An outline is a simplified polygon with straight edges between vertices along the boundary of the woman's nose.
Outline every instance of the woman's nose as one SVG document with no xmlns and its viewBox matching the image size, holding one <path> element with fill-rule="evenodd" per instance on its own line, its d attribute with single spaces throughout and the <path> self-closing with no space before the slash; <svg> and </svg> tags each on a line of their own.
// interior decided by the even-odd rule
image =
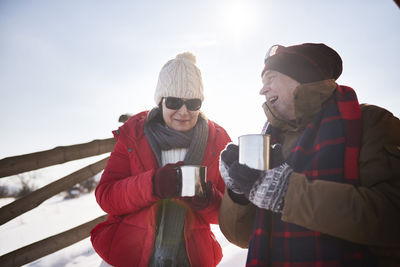
<svg viewBox="0 0 400 267">
<path fill-rule="evenodd" d="M 183 114 L 187 114 L 188 112 L 188 108 L 187 110 L 186 104 L 181 105 L 183 106 L 178 110 L 178 113 Z"/>
</svg>

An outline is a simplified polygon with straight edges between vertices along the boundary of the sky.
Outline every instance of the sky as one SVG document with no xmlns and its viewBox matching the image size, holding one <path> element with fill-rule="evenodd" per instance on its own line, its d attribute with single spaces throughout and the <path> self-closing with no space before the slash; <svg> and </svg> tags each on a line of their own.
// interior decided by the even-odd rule
<svg viewBox="0 0 400 267">
<path fill-rule="evenodd" d="M 259 94 L 264 56 L 269 47 L 275 44 L 292 45 L 308 42 L 324 43 L 334 48 L 341 56 L 344 62 L 343 71 L 337 82 L 355 88 L 360 102 L 379 105 L 400 116 L 400 99 L 398 95 L 398 80 L 400 10 L 393 0 L 382 0 L 293 1 L 285 0 L 210 0 L 194 1 L 174 0 L 124 1 L 84 0 L 58 1 L 46 0 L 26 1 L 0 0 L 0 159 L 13 156 L 112 137 L 111 131 L 121 126 L 118 119 L 121 114 L 133 114 L 155 107 L 154 94 L 160 68 L 180 52 L 189 51 L 195 54 L 203 79 L 205 99 L 202 108 L 205 115 L 225 128 L 236 143 L 239 135 L 259 133 L 265 121 L 265 116 L 261 107 L 264 100 Z"/>
<path fill-rule="evenodd" d="M 307 42 L 323 42 L 338 51 L 344 61 L 343 72 L 337 83 L 351 86 L 356 90 L 360 101 L 378 105 L 390 110 L 398 117 L 400 113 L 400 99 L 398 95 L 398 64 L 400 60 L 399 43 L 400 10 L 392 0 L 291 1 L 287 0 L 209 0 L 195 1 L 173 0 L 125 1 L 85 0 L 57 1 L 47 0 L 25 1 L 0 0 L 0 158 L 40 151 L 63 145 L 69 145 L 111 137 L 111 131 L 119 127 L 118 119 L 121 114 L 129 113 L 134 114 L 155 106 L 153 97 L 160 69 L 168 60 L 185 51 L 194 52 L 203 77 L 205 100 L 202 109 L 208 118 L 225 127 L 235 143 L 241 134 L 259 133 L 266 118 L 261 107 L 264 98 L 259 95 L 264 54 L 273 44 L 292 45 Z"/>
<path fill-rule="evenodd" d="M 273 44 L 292 45 L 308 42 L 324 43 L 335 49 L 343 59 L 343 72 L 337 82 L 355 88 L 360 102 L 378 105 L 400 116 L 400 103 L 398 82 L 400 55 L 400 10 L 392 0 L 337 0 L 333 1 L 305 0 L 203 0 L 199 1 L 169 0 L 126 1 L 84 0 L 55 1 L 51 0 L 0 0 L 0 159 L 13 156 L 112 137 L 111 131 L 119 128 L 118 116 L 127 113 L 134 114 L 154 107 L 154 93 L 160 68 L 179 53 L 189 51 L 195 54 L 203 79 L 205 99 L 202 109 L 207 117 L 224 127 L 235 143 L 240 135 L 260 132 L 266 118 L 261 107 L 264 100 L 259 94 L 264 55 Z M 51 176 L 54 180 L 70 172 L 56 168 L 41 169 L 39 177 Z M 78 168 L 79 162 L 64 164 L 68 170 Z"/>
</svg>

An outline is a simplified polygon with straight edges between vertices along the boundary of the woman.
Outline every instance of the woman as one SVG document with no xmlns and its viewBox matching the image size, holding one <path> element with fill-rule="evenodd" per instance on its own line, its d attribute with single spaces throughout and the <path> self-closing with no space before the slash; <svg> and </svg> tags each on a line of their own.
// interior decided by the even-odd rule
<svg viewBox="0 0 400 267">
<path fill-rule="evenodd" d="M 221 248 L 210 229 L 210 223 L 218 224 L 218 212 L 225 186 L 219 172 L 219 164 L 218 159 L 220 152 L 230 140 L 225 130 L 214 122 L 207 120 L 200 110 L 203 99 L 203 90 L 201 74 L 195 63 L 195 56 L 186 52 L 167 62 L 161 70 L 155 94 L 156 108 L 134 115 L 118 130 L 113 132 L 117 142 L 95 192 L 97 201 L 102 209 L 109 215 L 106 221 L 96 226 L 91 232 L 91 240 L 94 248 L 104 261 L 114 266 L 216 266 L 222 258 Z M 202 165 L 207 167 L 207 193 L 202 197 L 179 197 L 181 178 L 177 168 L 181 165 Z"/>
</svg>

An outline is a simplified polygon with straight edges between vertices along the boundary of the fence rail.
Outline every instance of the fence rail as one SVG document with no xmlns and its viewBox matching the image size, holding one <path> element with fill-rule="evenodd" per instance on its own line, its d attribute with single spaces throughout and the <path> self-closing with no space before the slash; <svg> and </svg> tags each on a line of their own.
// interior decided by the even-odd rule
<svg viewBox="0 0 400 267">
<path fill-rule="evenodd" d="M 17 156 L 5 158 L 0 160 L 0 178 L 63 163 L 70 161 L 107 153 L 112 151 L 115 145 L 115 138 L 96 140 L 86 143 L 68 146 L 62 146 L 49 150 Z M 35 208 L 48 199 L 59 193 L 69 189 L 74 185 L 94 176 L 105 168 L 108 158 L 108 157 L 89 165 L 58 180 L 34 191 L 22 198 L 18 199 L 7 205 L 0 208 L 0 225 L 1 225 L 26 212 Z M 91 221 L 66 231 L 31 244 L 0 256 L 0 266 L 19 266 L 33 261 L 50 254 L 75 243 L 89 236 L 92 228 L 98 223 L 105 220 L 106 214 Z M 122 114 L 118 121 L 124 122 L 131 116 Z"/>
<path fill-rule="evenodd" d="M 101 171 L 106 165 L 108 157 L 95 163 L 85 167 L 52 183 L 49 184 L 21 198 L 16 200 L 9 204 L 0 208 L 0 225 L 1 225 L 22 214 L 40 205 L 41 203 L 55 195 L 64 191 L 70 188 L 74 185 L 83 181 L 95 175 Z"/>
<path fill-rule="evenodd" d="M 0 160 L 0 178 L 17 174 L 50 166 L 63 163 L 70 161 L 98 155 L 112 151 L 115 144 L 115 138 L 108 138 L 110 139 L 96 140 L 86 143 L 68 146 L 60 146 L 53 149 L 44 151 L 6 158 Z"/>
</svg>

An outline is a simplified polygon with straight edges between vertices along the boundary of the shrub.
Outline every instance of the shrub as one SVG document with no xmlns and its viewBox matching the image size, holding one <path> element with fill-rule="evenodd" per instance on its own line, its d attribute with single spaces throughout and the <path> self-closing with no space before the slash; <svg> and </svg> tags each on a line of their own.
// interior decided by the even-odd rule
<svg viewBox="0 0 400 267">
<path fill-rule="evenodd" d="M 2 186 L 4 185 L 0 186 L 0 198 L 10 197 L 9 196 L 9 191 L 7 186 Z"/>
<path fill-rule="evenodd" d="M 14 197 L 19 198 L 23 197 L 36 190 L 36 186 L 34 184 L 34 180 L 37 178 L 36 173 L 29 173 L 27 174 L 19 174 L 18 176 L 21 187 L 19 189 L 15 194 Z"/>
<path fill-rule="evenodd" d="M 91 192 L 94 190 L 98 183 L 98 181 L 95 176 L 92 177 L 87 179 L 82 182 L 71 187 L 70 189 L 66 190 L 66 196 L 63 198 L 68 199 L 70 199 L 79 197 L 82 194 L 86 194 Z"/>
</svg>

